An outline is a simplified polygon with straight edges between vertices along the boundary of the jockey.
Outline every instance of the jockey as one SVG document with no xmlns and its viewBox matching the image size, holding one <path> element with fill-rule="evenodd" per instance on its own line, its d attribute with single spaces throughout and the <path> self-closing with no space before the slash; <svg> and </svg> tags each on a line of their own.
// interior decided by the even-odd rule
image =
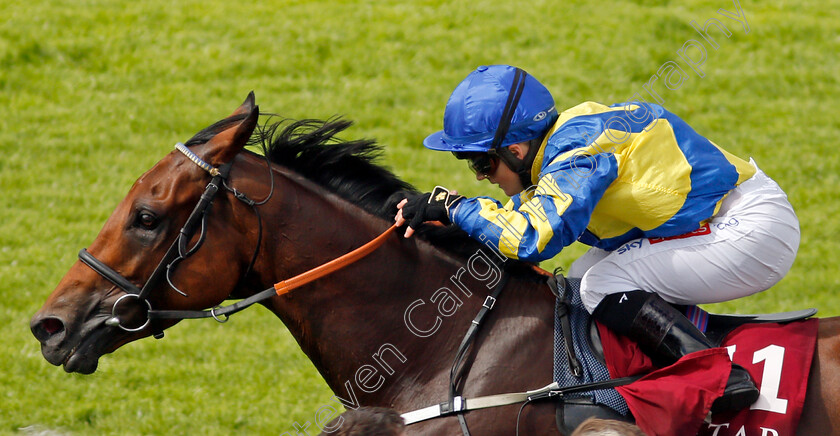
<svg viewBox="0 0 840 436">
<path fill-rule="evenodd" d="M 712 347 L 705 335 L 671 304 L 691 305 L 727 301 L 766 290 L 781 279 L 792 266 L 799 244 L 799 222 L 783 190 L 751 161 L 742 160 L 695 132 L 688 124 L 659 105 L 637 102 L 604 105 L 588 101 L 558 114 L 552 96 L 542 84 L 519 68 L 503 65 L 478 67 L 455 88 L 444 110 L 444 130 L 430 135 L 423 142 L 428 149 L 451 152 L 459 159 L 467 160 L 477 179 L 497 184 L 510 198 L 506 205 L 487 197 L 466 198 L 439 187 L 434 192 L 409 197 L 398 204 L 397 224 L 409 221 L 406 238 L 424 221 L 452 222 L 474 238 L 494 245 L 506 257 L 535 262 L 551 258 L 576 240 L 593 247 L 572 264 L 568 276 L 581 278 L 581 298 L 592 316 L 607 327 L 637 342 L 656 364 L 669 365 L 688 353 Z M 741 409 L 755 402 L 759 393 L 745 368 L 733 365 L 724 394 L 711 406 L 714 412 Z"/>
</svg>

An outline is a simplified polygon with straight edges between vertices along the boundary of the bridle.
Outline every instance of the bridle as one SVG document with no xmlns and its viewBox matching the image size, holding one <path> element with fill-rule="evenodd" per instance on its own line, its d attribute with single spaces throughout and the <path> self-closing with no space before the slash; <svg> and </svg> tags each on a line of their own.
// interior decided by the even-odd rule
<svg viewBox="0 0 840 436">
<path fill-rule="evenodd" d="M 124 300 L 133 299 L 146 304 L 149 313 L 153 312 L 149 297 L 152 290 L 164 277 L 173 290 L 187 298 L 187 294 L 175 286 L 171 278 L 172 271 L 178 263 L 194 254 L 202 245 L 206 236 L 205 221 L 213 201 L 220 189 L 225 188 L 233 191 L 239 199 L 253 206 L 256 212 L 256 203 L 229 187 L 224 182 L 229 178 L 232 161 L 217 168 L 207 163 L 181 143 L 177 143 L 175 148 L 212 176 L 199 200 L 175 239 L 141 289 L 83 248 L 79 253 L 79 259 L 95 271 L 124 291 L 125 295 L 118 298 L 112 307 L 111 316 L 105 324 L 117 326 L 126 331 L 133 332 L 146 328 L 152 320 L 150 315 L 140 327 L 131 327 L 124 325 L 117 314 L 118 307 Z M 191 248 L 187 245 L 198 230 L 199 224 L 201 229 L 199 239 Z M 254 254 L 254 259 L 259 249 L 259 241 Z M 268 198 L 274 193 L 270 192 Z"/>
<path fill-rule="evenodd" d="M 277 295 L 281 295 L 351 264 L 374 251 L 384 243 L 388 235 L 395 230 L 397 226 L 392 226 L 370 242 L 338 258 L 289 279 L 277 283 L 273 286 L 241 301 L 224 307 L 218 306 L 208 310 L 154 310 L 148 298 L 153 288 L 165 277 L 172 289 L 186 297 L 188 296 L 171 282 L 171 272 L 178 263 L 195 253 L 203 243 L 206 236 L 205 222 L 213 200 L 221 188 L 228 190 L 238 199 L 253 208 L 258 218 L 259 228 L 258 241 L 249 265 L 244 275 L 250 273 L 259 252 L 262 235 L 262 223 L 256 206 L 264 204 L 270 199 L 274 191 L 274 183 L 269 161 L 266 159 L 271 179 L 271 190 L 264 200 L 256 202 L 227 184 L 232 162 L 216 167 L 210 165 L 179 142 L 175 148 L 212 176 L 198 202 L 180 230 L 178 235 L 144 285 L 140 288 L 91 254 L 84 247 L 79 253 L 79 259 L 104 278 L 123 290 L 125 294 L 117 299 L 111 309 L 111 317 L 105 321 L 106 325 L 118 327 L 129 332 L 136 332 L 147 328 L 153 319 L 185 319 L 212 318 L 221 323 L 226 322 L 229 316 L 259 302 Z M 146 304 L 148 317 L 140 327 L 127 327 L 117 314 L 117 308 L 125 299 L 135 299 Z M 188 247 L 189 242 L 194 236 L 201 223 L 201 233 L 198 240 L 192 247 Z M 154 337 L 163 338 L 162 331 L 154 332 Z"/>
</svg>

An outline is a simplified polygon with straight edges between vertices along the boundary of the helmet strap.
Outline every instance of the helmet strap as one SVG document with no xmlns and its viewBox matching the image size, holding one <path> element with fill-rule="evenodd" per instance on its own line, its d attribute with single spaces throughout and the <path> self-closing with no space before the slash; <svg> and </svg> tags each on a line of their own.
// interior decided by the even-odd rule
<svg viewBox="0 0 840 436">
<path fill-rule="evenodd" d="M 507 99 L 498 125 L 492 142 L 490 148 L 492 150 L 499 150 L 504 139 L 507 134 L 514 115 L 515 111 L 524 89 L 527 73 L 520 68 L 516 68 L 510 91 Z"/>
<path fill-rule="evenodd" d="M 533 139 L 528 142 L 529 147 L 528 151 L 522 161 L 522 167 L 518 173 L 525 189 L 529 188 L 533 183 L 531 178 L 532 168 L 535 158 L 538 153 L 545 134 L 543 134 L 537 138 Z"/>
<path fill-rule="evenodd" d="M 514 172 L 518 175 L 524 190 L 532 185 L 531 172 L 534 161 L 542 142 L 544 135 L 538 137 L 528 141 L 528 150 L 525 156 L 521 159 L 516 156 L 507 146 L 493 151 L 492 154 L 496 155 Z"/>
<path fill-rule="evenodd" d="M 507 134 L 520 99 L 524 90 L 527 73 L 520 68 L 516 68 L 509 94 L 507 99 L 489 151 L 492 154 L 496 154 L 513 171 L 519 176 L 524 188 L 531 186 L 530 167 L 537 152 L 536 147 L 530 147 L 528 152 L 524 159 L 519 159 L 510 151 L 508 147 L 502 147 L 502 144 Z"/>
<path fill-rule="evenodd" d="M 523 69 L 516 68 L 510 91 L 491 145 L 488 151 L 491 155 L 497 155 L 513 171 L 518 175 L 523 185 L 523 189 L 531 186 L 531 168 L 542 141 L 543 134 L 537 139 L 529 141 L 529 149 L 523 159 L 518 158 L 506 147 L 501 146 L 507 134 L 520 99 L 524 90 L 527 74 Z"/>
</svg>

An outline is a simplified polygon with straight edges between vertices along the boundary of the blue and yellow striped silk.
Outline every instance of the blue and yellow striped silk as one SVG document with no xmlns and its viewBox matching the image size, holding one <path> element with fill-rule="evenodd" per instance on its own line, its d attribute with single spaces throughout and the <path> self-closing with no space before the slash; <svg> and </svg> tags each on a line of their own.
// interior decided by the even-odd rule
<svg viewBox="0 0 840 436">
<path fill-rule="evenodd" d="M 683 234 L 695 230 L 716 213 L 723 199 L 732 189 L 755 173 L 755 168 L 749 163 L 727 152 L 697 133 L 682 120 L 659 105 L 644 103 L 622 103 L 609 106 L 587 101 L 563 112 L 542 144 L 532 169 L 532 180 L 535 185 L 516 195 L 505 205 L 491 198 L 483 197 L 464 199 L 457 203 L 451 212 L 453 222 L 477 239 L 496 246 L 507 257 L 536 262 L 550 258 L 575 241 L 612 251 L 630 240 L 645 237 L 665 237 Z"/>
</svg>

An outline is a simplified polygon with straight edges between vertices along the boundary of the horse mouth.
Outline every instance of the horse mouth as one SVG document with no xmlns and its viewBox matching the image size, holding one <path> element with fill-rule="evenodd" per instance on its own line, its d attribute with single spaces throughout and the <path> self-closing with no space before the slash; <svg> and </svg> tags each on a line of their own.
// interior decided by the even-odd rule
<svg viewBox="0 0 840 436">
<path fill-rule="evenodd" d="M 99 358 L 103 355 L 109 353 L 106 351 L 106 344 L 102 342 L 106 338 L 105 334 L 114 329 L 105 326 L 104 320 L 96 321 L 96 325 L 86 334 L 82 336 L 78 344 L 70 350 L 66 357 L 61 364 L 65 372 L 70 373 L 92 374 L 97 370 Z"/>
<path fill-rule="evenodd" d="M 46 360 L 55 366 L 62 366 L 66 373 L 91 374 L 97 370 L 100 357 L 117 349 L 121 345 L 129 341 L 119 328 L 106 325 L 107 316 L 98 313 L 83 323 L 76 334 L 59 344 L 42 343 L 42 353 Z"/>
<path fill-rule="evenodd" d="M 128 332 L 117 326 L 106 323 L 112 316 L 114 301 L 119 294 L 115 292 L 115 288 L 111 288 L 104 298 L 93 298 L 78 303 L 75 311 L 56 311 L 48 307 L 35 315 L 31 322 L 32 333 L 41 343 L 41 354 L 51 365 L 62 366 L 65 372 L 70 373 L 93 374 L 98 368 L 99 357 L 114 351 L 126 343 L 144 336 L 142 332 Z M 122 316 L 131 325 L 146 314 L 130 307 Z"/>
</svg>

